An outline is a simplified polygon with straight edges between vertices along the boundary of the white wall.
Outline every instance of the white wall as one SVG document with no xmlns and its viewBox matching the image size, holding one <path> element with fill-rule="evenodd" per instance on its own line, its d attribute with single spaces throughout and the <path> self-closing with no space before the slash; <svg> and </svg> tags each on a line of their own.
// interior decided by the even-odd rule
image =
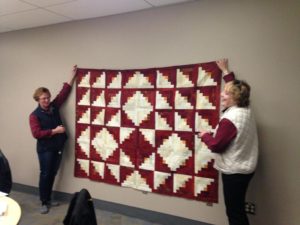
<svg viewBox="0 0 300 225">
<path fill-rule="evenodd" d="M 238 0 L 216 1 L 203 0 L 197 2 L 115 16 L 0 34 L 0 103 L 1 107 L 0 118 L 0 146 L 10 161 L 15 182 L 37 187 L 39 173 L 34 141 L 29 130 L 28 117 L 36 105 L 32 98 L 33 90 L 39 86 L 48 86 L 54 95 L 61 87 L 62 82 L 68 79 L 73 64 L 86 68 L 116 68 L 114 69 L 157 67 L 210 61 L 225 57 L 229 58 L 231 67 L 241 79 L 246 79 L 252 86 L 252 105 L 256 114 L 260 139 L 260 157 L 258 169 L 249 189 L 248 200 L 257 203 L 257 215 L 249 217 L 254 225 L 296 225 L 300 223 L 298 212 L 300 205 L 300 181 L 298 173 L 300 164 L 299 141 L 298 137 L 300 132 L 298 118 L 300 114 L 299 98 L 300 80 L 299 76 L 300 66 L 299 59 L 300 47 L 300 4 L 298 0 L 278 1 L 264 0 L 242 1 Z M 84 187 L 90 190 L 94 198 L 152 210 L 219 225 L 226 225 L 226 219 L 222 193 L 220 187 L 220 202 L 212 207 L 200 202 L 153 194 L 144 194 L 135 190 L 113 186 L 73 177 L 74 159 L 75 101 L 74 89 L 62 110 L 64 119 L 68 125 L 70 140 L 67 146 L 61 172 L 57 180 L 56 190 L 72 193 Z"/>
</svg>

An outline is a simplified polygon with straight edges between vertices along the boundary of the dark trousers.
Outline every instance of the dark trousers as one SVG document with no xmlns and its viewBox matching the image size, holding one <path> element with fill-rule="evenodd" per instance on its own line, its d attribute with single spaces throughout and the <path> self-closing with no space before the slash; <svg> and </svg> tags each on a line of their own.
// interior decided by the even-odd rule
<svg viewBox="0 0 300 225">
<path fill-rule="evenodd" d="M 42 203 L 43 204 L 47 204 L 46 203 L 51 201 L 51 197 L 53 185 L 54 183 L 55 177 L 59 168 L 62 156 L 61 152 L 55 151 L 49 151 L 45 152 L 39 152 L 38 155 L 40 167 L 40 176 L 39 185 L 40 199 Z"/>
<path fill-rule="evenodd" d="M 229 222 L 230 225 L 249 225 L 249 223 L 245 210 L 245 202 L 246 192 L 250 181 L 254 174 L 255 173 L 250 173 L 252 174 L 232 174 L 228 175 L 226 174 L 222 174 L 223 188 L 225 204 L 226 208 L 226 212 Z"/>
</svg>

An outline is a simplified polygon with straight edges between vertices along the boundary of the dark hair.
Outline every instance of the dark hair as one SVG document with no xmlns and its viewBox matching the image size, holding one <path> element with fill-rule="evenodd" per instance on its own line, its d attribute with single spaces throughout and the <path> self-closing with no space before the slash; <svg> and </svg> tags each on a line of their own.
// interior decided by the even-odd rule
<svg viewBox="0 0 300 225">
<path fill-rule="evenodd" d="M 241 80 L 235 80 L 226 84 L 227 88 L 226 89 L 232 94 L 233 98 L 236 103 L 238 107 L 248 107 L 250 104 L 250 94 L 251 88 L 249 84 L 245 81 Z"/>
</svg>

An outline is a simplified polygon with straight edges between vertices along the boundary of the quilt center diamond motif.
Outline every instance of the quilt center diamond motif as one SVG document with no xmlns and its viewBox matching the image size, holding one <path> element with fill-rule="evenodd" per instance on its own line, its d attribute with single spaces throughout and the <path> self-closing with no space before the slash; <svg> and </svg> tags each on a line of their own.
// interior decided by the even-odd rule
<svg viewBox="0 0 300 225">
<path fill-rule="evenodd" d="M 105 127 L 104 129 L 99 132 L 92 141 L 92 145 L 94 146 L 96 150 L 101 156 L 105 161 L 109 156 L 111 156 L 118 146 L 118 144 L 113 137 L 108 131 Z"/>
<path fill-rule="evenodd" d="M 128 99 L 126 103 L 123 105 L 123 109 L 126 113 L 129 119 L 137 126 L 139 126 L 142 121 L 144 121 L 153 109 L 153 106 L 151 105 L 147 99 L 140 91 L 136 91 L 134 95 Z"/>
<path fill-rule="evenodd" d="M 176 171 L 181 165 L 183 165 L 187 158 L 189 158 L 192 154 L 191 150 L 188 149 L 184 142 L 180 139 L 176 133 L 175 133 L 166 140 L 164 142 L 158 149 L 158 152 L 162 158 L 163 158 L 165 163 L 170 167 L 172 171 Z"/>
</svg>

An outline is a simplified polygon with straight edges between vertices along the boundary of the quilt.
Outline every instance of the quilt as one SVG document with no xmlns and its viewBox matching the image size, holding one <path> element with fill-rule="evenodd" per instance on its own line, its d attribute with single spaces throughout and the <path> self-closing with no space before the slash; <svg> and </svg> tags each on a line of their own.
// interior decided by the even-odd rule
<svg viewBox="0 0 300 225">
<path fill-rule="evenodd" d="M 218 202 L 218 173 L 213 167 L 214 155 L 196 134 L 201 130 L 213 131 L 218 122 L 219 116 L 221 73 L 215 62 L 157 68 L 116 70 L 106 69 L 93 69 L 79 68 L 77 73 L 76 92 L 75 176 L 118 186 L 134 188 L 142 191 L 193 199 L 211 203 Z"/>
</svg>

